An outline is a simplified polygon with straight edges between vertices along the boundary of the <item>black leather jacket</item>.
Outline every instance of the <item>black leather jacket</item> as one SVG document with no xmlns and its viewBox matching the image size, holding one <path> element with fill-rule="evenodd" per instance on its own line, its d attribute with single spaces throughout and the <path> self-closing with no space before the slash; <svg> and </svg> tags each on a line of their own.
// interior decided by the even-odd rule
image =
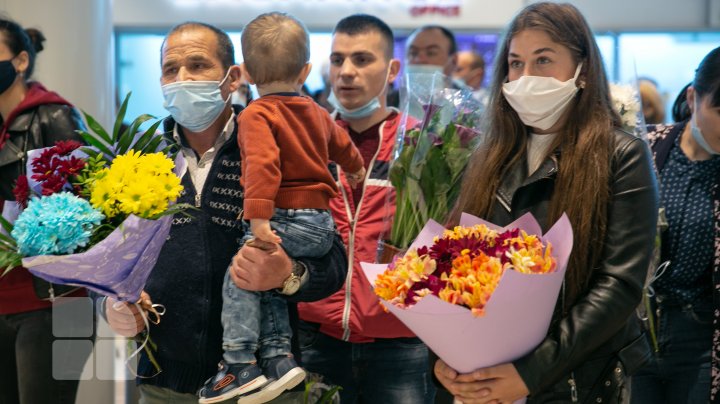
<svg viewBox="0 0 720 404">
<path fill-rule="evenodd" d="M 84 124 L 77 110 L 71 106 L 59 104 L 45 104 L 24 111 L 15 118 L 8 129 L 9 137 L 0 152 L 0 199 L 9 200 L 15 200 L 12 191 L 17 177 L 25 173 L 27 151 L 39 148 L 51 146 L 58 140 L 81 140 L 80 136 L 74 131 L 78 129 L 84 129 Z"/>
<path fill-rule="evenodd" d="M 643 141 L 618 130 L 615 134 L 606 240 L 602 260 L 586 290 L 571 307 L 567 308 L 567 316 L 562 317 L 557 309 L 546 339 L 533 351 L 513 363 L 530 391 L 529 402 L 572 402 L 574 395 L 578 402 L 593 402 L 604 397 L 602 403 L 615 402 L 625 379 L 623 373 L 632 373 L 649 358 L 650 352 L 637 321 L 632 321 L 639 302 L 651 255 L 656 227 L 658 196 L 656 180 L 648 147 Z M 545 231 L 549 230 L 547 215 L 557 170 L 556 159 L 550 158 L 528 179 L 526 163 L 520 164 L 505 178 L 497 194 L 497 202 L 489 220 L 499 225 L 506 225 L 527 212 L 532 212 Z M 562 291 L 557 308 L 563 304 Z"/>
</svg>

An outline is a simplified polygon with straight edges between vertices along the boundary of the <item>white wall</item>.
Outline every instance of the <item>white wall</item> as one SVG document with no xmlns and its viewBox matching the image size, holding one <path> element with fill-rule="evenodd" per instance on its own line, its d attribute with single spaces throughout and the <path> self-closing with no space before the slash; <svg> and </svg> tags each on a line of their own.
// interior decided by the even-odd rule
<svg viewBox="0 0 720 404">
<path fill-rule="evenodd" d="M 26 28 L 39 28 L 45 36 L 44 49 L 37 57 L 34 78 L 44 84 L 47 88 L 55 91 L 105 124 L 109 125 L 114 109 L 114 69 L 112 39 L 112 9 L 111 0 L 0 0 L 0 13 L 5 14 Z"/>
<path fill-rule="evenodd" d="M 376 15 L 382 18 L 394 29 L 410 29 L 426 23 L 438 23 L 453 29 L 499 29 L 505 26 L 516 12 L 532 0 L 286 0 L 280 1 L 258 0 L 115 0 L 113 22 L 116 27 L 155 27 L 164 29 L 182 21 L 191 20 L 207 21 L 225 28 L 239 29 L 259 13 L 276 10 L 288 12 L 302 20 L 312 30 L 330 30 L 339 19 L 353 13 L 362 12 Z M 718 0 L 569 0 L 579 7 L 595 30 L 695 30 L 708 28 L 710 4 Z M 445 6 L 460 5 L 460 15 L 456 17 L 447 17 L 439 15 L 411 17 L 410 8 L 430 4 Z M 720 7 L 715 7 L 713 13 L 720 13 Z M 720 15 L 714 18 L 720 22 Z"/>
</svg>

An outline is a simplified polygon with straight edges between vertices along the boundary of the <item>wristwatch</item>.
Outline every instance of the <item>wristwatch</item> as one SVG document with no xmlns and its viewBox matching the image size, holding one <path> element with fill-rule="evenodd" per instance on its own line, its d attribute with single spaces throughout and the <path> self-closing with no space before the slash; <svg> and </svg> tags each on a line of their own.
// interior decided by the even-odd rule
<svg viewBox="0 0 720 404">
<path fill-rule="evenodd" d="M 282 288 L 278 290 L 280 294 L 288 295 L 292 295 L 296 293 L 299 289 L 302 283 L 302 279 L 306 272 L 306 268 L 305 265 L 297 260 L 292 259 L 292 271 L 290 275 L 283 281 Z"/>
</svg>

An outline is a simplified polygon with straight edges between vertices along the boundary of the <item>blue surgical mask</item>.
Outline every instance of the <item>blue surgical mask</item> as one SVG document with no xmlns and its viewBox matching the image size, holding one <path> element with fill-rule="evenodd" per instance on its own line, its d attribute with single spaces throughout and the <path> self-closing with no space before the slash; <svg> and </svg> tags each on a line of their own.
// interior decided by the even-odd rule
<svg viewBox="0 0 720 404">
<path fill-rule="evenodd" d="M 360 107 L 351 110 L 344 107 L 336 97 L 332 89 L 329 95 L 327 101 L 343 118 L 356 119 L 366 118 L 382 107 L 379 96 L 374 97 L 364 105 Z M 385 81 L 386 85 L 390 74 L 390 69 L 388 68 Z"/>
<path fill-rule="evenodd" d="M 708 153 L 713 156 L 720 155 L 720 152 L 717 152 L 708 144 L 696 122 L 696 118 L 697 104 L 696 105 L 696 111 L 692 115 L 690 125 L 691 123 L 691 134 L 695 140 L 700 146 L 703 149 Z"/>
<path fill-rule="evenodd" d="M 410 64 L 405 67 L 405 74 L 434 74 L 436 73 L 443 74 L 443 67 L 441 66 L 434 65 L 414 64 Z"/>
<path fill-rule="evenodd" d="M 458 88 L 462 89 L 463 88 L 468 87 L 467 83 L 464 78 L 456 77 L 452 79 L 452 83 Z"/>
<path fill-rule="evenodd" d="M 229 70 L 225 77 L 222 81 L 182 81 L 172 83 L 162 86 L 162 90 L 164 98 L 164 108 L 169 111 L 176 122 L 183 127 L 193 132 L 200 132 L 206 129 L 215 121 L 225 108 L 231 96 L 223 100 L 220 88 L 229 75 Z"/>
<path fill-rule="evenodd" d="M 332 105 L 342 118 L 357 119 L 365 118 L 371 115 L 382 106 L 378 98 L 379 97 L 374 97 L 366 104 L 358 108 L 352 109 L 348 109 L 343 106 L 337 98 L 332 90 L 331 91 L 327 100 L 330 105 Z"/>
</svg>

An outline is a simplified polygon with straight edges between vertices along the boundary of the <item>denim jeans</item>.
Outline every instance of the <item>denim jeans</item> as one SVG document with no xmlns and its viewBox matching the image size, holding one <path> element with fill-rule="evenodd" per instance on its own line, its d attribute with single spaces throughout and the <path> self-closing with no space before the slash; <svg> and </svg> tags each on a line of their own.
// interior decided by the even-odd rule
<svg viewBox="0 0 720 404">
<path fill-rule="evenodd" d="M 260 358 L 268 358 L 289 354 L 292 334 L 289 322 L 289 317 L 285 299 L 274 291 L 260 292 L 242 290 L 234 284 L 227 273 L 224 280 L 222 317 L 224 359 L 229 364 L 255 361 L 256 350 Z M 329 252 L 334 239 L 334 222 L 329 211 L 313 209 L 276 209 L 275 214 L 270 221 L 271 226 L 282 239 L 282 246 L 290 257 L 321 257 Z M 249 226 L 245 225 L 245 240 L 252 238 Z"/>
<path fill-rule="evenodd" d="M 640 369 L 632 378 L 632 404 L 657 403 L 705 403 L 709 400 L 711 377 L 710 369 L 713 326 L 712 306 L 709 302 L 699 305 L 671 306 L 667 307 L 660 305 L 660 314 L 657 323 L 659 350 L 647 365 Z"/>
<path fill-rule="evenodd" d="M 271 228 L 276 231 L 282 241 L 281 245 L 288 255 L 292 257 L 322 257 L 328 253 L 333 244 L 335 235 L 335 225 L 330 211 L 314 209 L 276 209 L 270 221 Z M 245 228 L 245 240 L 252 237 L 248 223 L 243 221 Z"/>
<path fill-rule="evenodd" d="M 435 390 L 430 372 L 428 353 L 427 347 L 417 338 L 378 339 L 369 343 L 350 343 L 330 337 L 318 331 L 316 326 L 309 323 L 301 322 L 298 336 L 302 354 L 302 365 L 306 370 L 322 375 L 324 383 L 341 386 L 340 397 L 343 404 L 363 403 L 368 404 L 380 403 L 393 404 L 428 404 L 434 402 Z"/>
<path fill-rule="evenodd" d="M 74 404 L 80 376 L 90 352 L 71 351 L 60 363 L 53 363 L 53 343 L 60 340 L 53 336 L 52 321 L 52 309 L 48 308 L 24 313 L 0 315 L 0 403 L 41 404 L 51 403 L 58 404 Z M 58 366 L 62 366 L 55 372 L 62 371 L 62 380 L 55 380 L 53 369 Z"/>
</svg>

